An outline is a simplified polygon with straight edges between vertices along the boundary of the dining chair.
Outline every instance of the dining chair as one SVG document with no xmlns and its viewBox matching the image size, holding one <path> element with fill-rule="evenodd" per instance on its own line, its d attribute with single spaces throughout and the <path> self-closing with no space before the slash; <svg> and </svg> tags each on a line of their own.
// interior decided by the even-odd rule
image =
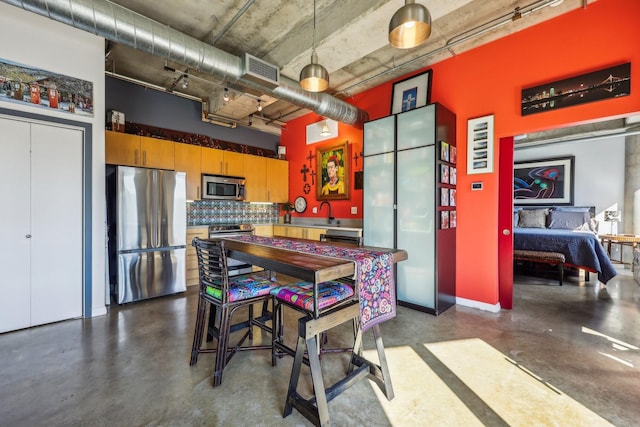
<svg viewBox="0 0 640 427">
<path fill-rule="evenodd" d="M 223 240 L 208 240 L 195 237 L 192 243 L 196 250 L 198 261 L 199 279 L 198 302 L 194 336 L 190 361 L 190 366 L 196 365 L 199 353 L 215 353 L 216 357 L 213 375 L 213 387 L 219 386 L 222 381 L 223 370 L 237 351 L 264 349 L 272 349 L 272 345 L 258 345 L 242 346 L 247 338 L 252 339 L 253 326 L 256 326 L 271 334 L 274 329 L 273 315 L 268 316 L 271 326 L 267 325 L 265 317 L 255 318 L 253 314 L 253 304 L 264 303 L 274 300 L 271 291 L 281 286 L 277 281 L 263 275 L 270 273 L 249 274 L 229 277 L 228 272 L 227 256 Z M 232 324 L 233 315 L 239 308 L 247 308 L 249 314 L 246 320 Z M 216 348 L 203 347 L 203 337 L 206 332 L 218 340 Z M 230 336 L 233 331 L 247 329 L 235 344 L 230 344 Z M 205 328 L 207 307 L 216 316 L 210 316 L 209 326 Z"/>
</svg>

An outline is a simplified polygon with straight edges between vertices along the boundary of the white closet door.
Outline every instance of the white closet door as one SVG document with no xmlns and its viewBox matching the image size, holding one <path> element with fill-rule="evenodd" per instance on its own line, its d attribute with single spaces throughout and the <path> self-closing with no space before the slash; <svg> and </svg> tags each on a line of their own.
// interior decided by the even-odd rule
<svg viewBox="0 0 640 427">
<path fill-rule="evenodd" d="M 30 239 L 26 236 L 30 234 L 30 164 L 29 158 L 30 144 L 30 127 L 29 123 L 0 118 L 0 333 L 30 326 Z"/>
<path fill-rule="evenodd" d="M 83 274 L 82 211 L 83 178 L 82 169 L 83 136 L 81 131 L 39 124 L 32 124 L 32 131 L 31 222 L 31 324 L 36 325 L 82 316 L 82 278 Z"/>
</svg>

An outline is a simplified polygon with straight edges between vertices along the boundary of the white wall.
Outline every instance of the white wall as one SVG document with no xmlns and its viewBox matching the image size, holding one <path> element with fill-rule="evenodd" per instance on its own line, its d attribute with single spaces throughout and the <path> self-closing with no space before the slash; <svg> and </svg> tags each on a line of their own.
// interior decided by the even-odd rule
<svg viewBox="0 0 640 427">
<path fill-rule="evenodd" d="M 104 146 L 105 113 L 104 104 L 104 39 L 4 3 L 0 3 L 0 39 L 2 43 L 0 57 L 23 64 L 93 82 L 94 98 L 94 117 L 77 116 L 59 111 L 45 109 L 27 104 L 0 101 L 0 107 L 86 123 L 91 123 L 93 127 L 92 136 L 92 247 L 84 250 L 92 250 L 91 268 L 91 281 L 92 297 L 91 308 L 92 316 L 106 314 L 105 281 L 105 179 Z"/>
<path fill-rule="evenodd" d="M 624 211 L 625 145 L 625 138 L 621 137 L 609 138 L 550 144 L 521 148 L 516 148 L 514 155 L 514 162 L 548 158 L 561 157 L 571 155 L 575 156 L 574 195 L 574 206 L 596 206 L 596 217 L 600 222 L 599 232 L 609 233 L 612 223 L 603 223 L 603 212 L 608 209 Z"/>
</svg>

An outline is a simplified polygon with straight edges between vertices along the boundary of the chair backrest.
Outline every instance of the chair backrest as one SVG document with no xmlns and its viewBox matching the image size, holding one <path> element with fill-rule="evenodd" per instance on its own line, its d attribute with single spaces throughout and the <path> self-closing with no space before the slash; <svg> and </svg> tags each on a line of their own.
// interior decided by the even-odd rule
<svg viewBox="0 0 640 427">
<path fill-rule="evenodd" d="M 192 243 L 196 250 L 198 262 L 199 280 L 199 291 L 201 295 L 207 295 L 212 296 L 224 303 L 228 303 L 229 295 L 228 266 L 226 252 L 224 246 L 224 241 L 220 240 L 215 241 L 205 240 L 195 237 Z"/>
<path fill-rule="evenodd" d="M 337 242 L 350 243 L 354 244 L 358 246 L 363 246 L 363 238 L 360 236 L 350 236 L 336 235 L 320 234 L 320 241 L 325 242 Z"/>
</svg>

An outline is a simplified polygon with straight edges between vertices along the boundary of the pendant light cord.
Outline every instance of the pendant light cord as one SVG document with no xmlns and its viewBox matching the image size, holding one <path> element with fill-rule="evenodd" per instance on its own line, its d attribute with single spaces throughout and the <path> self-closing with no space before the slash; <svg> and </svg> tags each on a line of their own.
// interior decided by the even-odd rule
<svg viewBox="0 0 640 427">
<path fill-rule="evenodd" d="M 315 52 L 315 45 L 316 25 L 316 0 L 314 0 L 313 19 L 313 26 L 312 45 L 312 52 Z"/>
</svg>

